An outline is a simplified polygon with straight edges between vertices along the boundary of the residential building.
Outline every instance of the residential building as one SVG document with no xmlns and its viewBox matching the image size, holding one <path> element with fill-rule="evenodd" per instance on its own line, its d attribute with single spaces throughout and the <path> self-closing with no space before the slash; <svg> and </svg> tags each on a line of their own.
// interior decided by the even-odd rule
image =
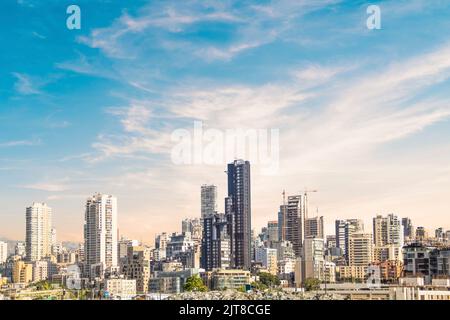
<svg viewBox="0 0 450 320">
<path fill-rule="evenodd" d="M 324 221 L 323 216 L 319 216 L 321 217 L 314 217 L 305 219 L 305 238 L 312 237 L 323 239 L 325 238 L 324 231 Z"/>
<path fill-rule="evenodd" d="M 362 220 L 358 219 L 349 219 L 345 220 L 335 220 L 335 226 L 336 246 L 341 249 L 340 251 L 345 258 L 348 263 L 349 258 L 348 255 L 349 240 L 351 235 L 356 232 L 360 232 L 364 231 L 364 225 Z"/>
<path fill-rule="evenodd" d="M 149 281 L 149 290 L 151 293 L 174 294 L 182 292 L 187 279 L 192 276 L 199 274 L 199 269 L 188 268 L 190 269 L 186 269 L 175 271 L 156 271 Z"/>
<path fill-rule="evenodd" d="M 250 166 L 250 161 L 236 160 L 232 163 L 228 164 L 227 170 L 228 180 L 228 196 L 226 202 L 226 209 L 231 211 L 225 213 L 230 214 L 231 226 L 230 230 L 231 238 L 231 244 L 232 264 L 233 268 L 250 270 L 251 264 L 251 234 L 252 230 L 251 225 L 251 189 Z"/>
<path fill-rule="evenodd" d="M 12 277 L 12 281 L 13 283 L 17 283 L 26 284 L 32 282 L 33 278 L 33 267 L 31 263 L 28 263 L 22 260 L 15 260 L 13 264 Z"/>
<path fill-rule="evenodd" d="M 297 285 L 304 284 L 305 279 L 312 278 L 318 279 L 321 281 L 325 281 L 324 272 L 325 267 L 324 250 L 324 240 L 320 238 L 311 238 L 311 237 L 304 240 L 302 257 L 298 261 L 299 265 L 297 269 L 298 269 L 298 274 L 296 280 Z"/>
<path fill-rule="evenodd" d="M 40 203 L 34 202 L 30 207 L 26 208 L 26 257 L 27 261 L 38 261 L 47 256 L 51 255 L 52 237 L 51 229 L 52 221 L 52 209 L 44 203 Z"/>
<path fill-rule="evenodd" d="M 25 247 L 26 247 L 24 242 L 17 242 L 14 249 L 14 253 L 16 256 L 25 257 L 26 255 L 26 251 Z"/>
<path fill-rule="evenodd" d="M 406 217 L 407 218 L 402 218 L 402 222 L 404 235 L 404 239 L 414 239 L 415 237 L 415 230 L 413 225 L 411 219 Z"/>
<path fill-rule="evenodd" d="M 267 234 L 267 239 L 266 239 L 268 248 L 269 247 L 272 247 L 274 243 L 279 241 L 279 228 L 278 221 L 268 221 L 266 232 Z"/>
<path fill-rule="evenodd" d="M 202 275 L 204 281 L 208 287 L 212 290 L 237 289 L 235 290 L 242 289 L 246 285 L 252 282 L 250 271 L 244 270 L 233 270 L 216 270 L 211 272 L 207 272 Z"/>
<path fill-rule="evenodd" d="M 178 259 L 185 253 L 189 251 L 194 250 L 195 242 L 192 238 L 190 232 L 180 234 L 178 233 L 173 233 L 170 238 L 170 240 L 166 244 L 166 257 L 173 259 Z"/>
<path fill-rule="evenodd" d="M 418 227 L 417 228 L 415 234 L 416 240 L 421 241 L 423 241 L 427 239 L 428 237 L 428 233 L 426 229 L 424 227 L 420 226 Z"/>
<path fill-rule="evenodd" d="M 261 262 L 263 267 L 268 270 L 268 272 L 274 275 L 277 275 L 278 271 L 278 269 L 277 250 L 275 249 L 263 247 L 260 247 L 256 249 L 256 262 Z"/>
<path fill-rule="evenodd" d="M 403 246 L 404 267 L 404 276 L 417 276 L 424 277 L 427 284 L 431 282 L 431 275 L 430 257 L 432 248 L 425 247 L 419 244 L 412 244 L 404 247 Z"/>
<path fill-rule="evenodd" d="M 206 185 L 206 184 L 201 186 L 201 217 L 202 219 L 207 216 L 213 214 L 217 211 L 217 187 L 214 185 Z"/>
<path fill-rule="evenodd" d="M 203 233 L 201 249 L 201 261 L 200 266 L 207 271 L 219 268 L 225 269 L 230 267 L 230 262 L 231 254 L 230 250 L 231 243 L 228 228 L 228 222 L 226 216 L 223 214 L 217 213 L 203 217 Z"/>
<path fill-rule="evenodd" d="M 93 197 L 87 198 L 85 210 L 84 237 L 84 242 L 85 268 L 84 272 L 86 276 L 92 279 L 97 277 L 101 278 L 105 277 L 105 273 L 113 273 L 118 267 L 118 241 L 117 236 L 118 232 L 117 223 L 117 200 L 115 196 L 96 193 Z"/>
<path fill-rule="evenodd" d="M 368 233 L 358 232 L 354 232 L 349 238 L 348 257 L 348 261 L 350 266 L 367 266 L 373 262 L 373 243 L 372 234 Z"/>
<path fill-rule="evenodd" d="M 136 286 L 135 290 L 139 293 L 147 293 L 149 284 L 150 274 L 151 269 L 150 264 L 150 249 L 143 246 L 134 246 L 132 245 L 127 247 L 127 255 L 124 261 L 122 268 L 122 274 L 128 279 L 132 279 L 136 280 Z"/>
<path fill-rule="evenodd" d="M 390 214 L 385 217 L 379 215 L 373 219 L 373 230 L 374 242 L 375 246 L 380 247 L 390 244 L 395 245 L 402 247 L 404 242 L 404 237 L 403 226 L 399 218 L 393 214 Z"/>
<path fill-rule="evenodd" d="M 130 300 L 136 297 L 137 292 L 136 291 L 136 279 L 110 278 L 105 280 L 105 291 L 108 297 L 112 299 L 123 300 Z"/>
</svg>

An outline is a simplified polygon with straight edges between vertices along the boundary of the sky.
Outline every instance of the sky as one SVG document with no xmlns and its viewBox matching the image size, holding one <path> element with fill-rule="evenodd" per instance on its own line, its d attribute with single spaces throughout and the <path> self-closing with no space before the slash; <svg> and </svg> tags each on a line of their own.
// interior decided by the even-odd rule
<svg viewBox="0 0 450 320">
<path fill-rule="evenodd" d="M 0 237 L 19 240 L 25 237 L 25 208 L 33 202 L 45 202 L 53 208 L 53 221 L 59 240 L 82 241 L 85 200 L 97 191 L 117 196 L 120 234 L 152 244 L 156 232 L 180 232 L 183 217 L 200 217 L 200 186 L 205 183 L 218 185 L 219 211 L 223 211 L 223 199 L 226 195 L 226 164 L 233 156 L 220 163 L 175 163 L 172 155 L 177 144 L 172 135 L 180 129 L 192 131 L 196 122 L 222 133 L 228 130 L 279 130 L 276 144 L 279 154 L 277 170 L 267 173 L 257 158 L 252 164 L 252 224 L 257 231 L 270 220 L 275 220 L 284 190 L 289 195 L 300 193 L 306 188 L 318 190 L 309 197 L 309 214 L 324 215 L 327 233 L 332 234 L 335 219 L 364 218 L 367 231 L 371 231 L 371 220 L 374 215 L 391 213 L 411 218 L 415 226 L 450 229 L 450 22 L 450 2 L 443 0 L 352 1 L 322 0 L 237 1 L 191 0 L 180 1 L 109 0 L 4 0 L 0 5 Z M 66 9 L 73 3 L 81 8 L 81 29 L 68 30 Z M 367 8 L 371 3 L 381 8 L 381 29 L 367 29 Z"/>
</svg>

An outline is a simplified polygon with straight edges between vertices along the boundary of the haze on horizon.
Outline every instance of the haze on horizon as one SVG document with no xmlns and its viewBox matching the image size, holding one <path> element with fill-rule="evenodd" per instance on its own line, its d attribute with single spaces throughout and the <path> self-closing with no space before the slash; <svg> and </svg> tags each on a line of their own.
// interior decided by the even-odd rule
<svg viewBox="0 0 450 320">
<path fill-rule="evenodd" d="M 326 234 L 332 234 L 335 218 L 364 218 L 367 232 L 372 230 L 371 220 L 375 215 L 392 213 L 412 219 L 414 226 L 450 229 L 448 194 L 450 187 L 450 5 L 444 1 L 408 0 L 378 1 L 382 14 L 382 30 L 368 30 L 366 25 L 368 1 L 355 4 L 340 0 L 262 1 L 215 0 L 163 1 L 77 1 L 81 9 L 82 30 L 68 30 L 65 25 L 66 5 L 58 1 L 21 0 L 2 3 L 0 36 L 4 44 L 0 54 L 0 237 L 19 240 L 25 235 L 25 208 L 33 202 L 47 202 L 53 209 L 53 220 L 60 240 L 81 241 L 83 234 L 83 217 L 86 198 L 98 192 L 117 196 L 120 234 L 152 244 L 155 233 L 180 231 L 183 217 L 200 217 L 200 186 L 205 183 L 218 185 L 219 210 L 223 212 L 223 199 L 226 195 L 226 162 L 216 165 L 197 164 L 177 165 L 170 160 L 174 144 L 170 137 L 176 129 L 192 130 L 196 121 L 202 121 L 204 127 L 224 132 L 230 129 L 279 129 L 279 171 L 265 175 L 257 163 L 252 164 L 252 221 L 256 232 L 270 220 L 276 220 L 284 189 L 288 195 L 302 193 L 305 188 L 318 189 L 310 198 L 310 212 L 325 216 Z"/>
</svg>

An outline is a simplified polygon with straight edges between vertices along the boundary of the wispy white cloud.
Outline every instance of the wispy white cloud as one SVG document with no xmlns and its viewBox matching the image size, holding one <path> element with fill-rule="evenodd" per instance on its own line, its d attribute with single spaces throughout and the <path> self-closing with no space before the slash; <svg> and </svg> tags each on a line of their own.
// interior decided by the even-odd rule
<svg viewBox="0 0 450 320">
<path fill-rule="evenodd" d="M 0 142 L 0 147 L 8 147 L 27 146 L 33 146 L 38 145 L 42 142 L 38 139 L 36 140 L 17 140 L 2 142 Z"/>
<path fill-rule="evenodd" d="M 42 94 L 42 91 L 40 89 L 42 85 L 38 80 L 34 79 L 28 75 L 21 73 L 14 72 L 13 75 L 16 79 L 16 81 L 14 85 L 15 90 L 19 93 L 25 95 L 33 95 Z"/>
<path fill-rule="evenodd" d="M 168 43 L 172 43 L 171 47 L 176 47 L 184 49 L 185 54 L 194 54 L 196 59 L 203 58 L 208 61 L 221 60 L 228 61 L 241 53 L 275 41 L 281 33 L 294 27 L 291 22 L 309 13 L 340 2 L 336 0 L 303 0 L 301 1 L 278 1 L 266 6 L 258 5 L 247 5 L 239 2 L 239 10 L 235 5 L 238 1 L 225 2 L 221 1 L 188 1 L 181 3 L 174 1 L 167 1 L 163 3 L 150 3 L 133 16 L 126 12 L 121 15 L 111 26 L 93 30 L 89 36 L 80 36 L 78 41 L 94 48 L 99 48 L 109 57 L 124 59 L 135 59 L 139 57 L 139 52 L 143 48 L 135 44 L 146 42 L 142 39 L 149 39 L 153 42 L 161 43 L 160 48 L 164 48 Z M 239 26 L 239 31 L 228 44 L 220 45 L 211 43 L 202 45 L 191 43 L 185 40 L 174 40 L 168 41 L 159 36 L 159 31 L 166 31 L 172 33 L 178 33 L 185 32 L 198 23 L 221 22 Z M 146 31 L 152 27 L 152 34 Z"/>
<path fill-rule="evenodd" d="M 63 184 L 47 183 L 37 183 L 33 184 L 30 184 L 21 186 L 22 188 L 38 190 L 42 191 L 57 192 L 63 191 L 67 190 L 67 186 Z"/>
</svg>

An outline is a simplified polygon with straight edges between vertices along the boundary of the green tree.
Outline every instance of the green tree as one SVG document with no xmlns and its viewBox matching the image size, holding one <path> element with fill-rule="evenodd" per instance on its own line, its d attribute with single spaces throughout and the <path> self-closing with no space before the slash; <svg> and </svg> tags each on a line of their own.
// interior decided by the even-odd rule
<svg viewBox="0 0 450 320">
<path fill-rule="evenodd" d="M 307 278 L 306 280 L 305 278 L 304 287 L 306 291 L 320 290 L 320 280 L 315 278 Z"/>
<path fill-rule="evenodd" d="M 201 278 L 197 275 L 193 275 L 187 279 L 185 284 L 184 286 L 184 290 L 186 291 L 203 292 L 207 291 L 207 287 L 204 284 Z"/>
<path fill-rule="evenodd" d="M 41 291 L 52 290 L 53 288 L 51 283 L 47 281 L 40 281 L 35 284 L 38 291 Z"/>
<path fill-rule="evenodd" d="M 258 274 L 259 278 L 259 282 L 260 282 L 264 285 L 270 288 L 281 285 L 280 284 L 280 281 L 278 277 L 275 275 L 265 272 L 261 272 Z"/>
<path fill-rule="evenodd" d="M 256 281 L 251 284 L 253 288 L 254 288 L 258 290 L 265 290 L 269 287 L 260 281 Z"/>
</svg>

